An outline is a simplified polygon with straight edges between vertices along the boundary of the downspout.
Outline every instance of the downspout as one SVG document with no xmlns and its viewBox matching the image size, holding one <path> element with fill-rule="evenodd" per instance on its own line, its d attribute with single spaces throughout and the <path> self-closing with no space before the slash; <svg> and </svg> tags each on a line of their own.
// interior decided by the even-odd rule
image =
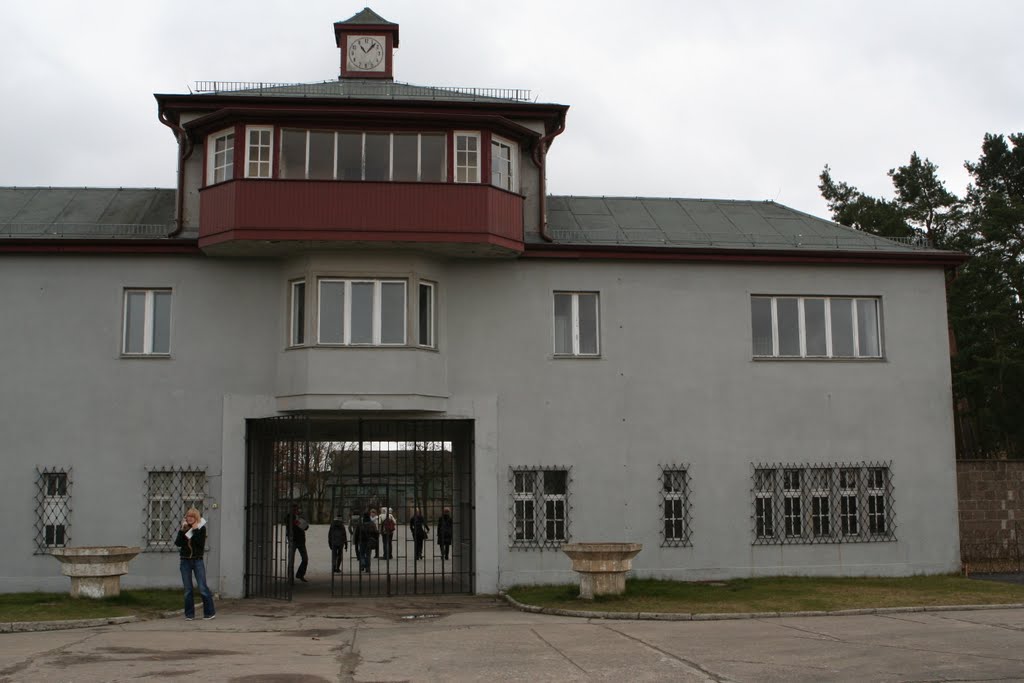
<svg viewBox="0 0 1024 683">
<path fill-rule="evenodd" d="M 181 125 L 170 120 L 165 111 L 161 111 L 158 117 L 161 123 L 171 128 L 179 144 L 178 156 L 175 227 L 167 236 L 167 238 L 175 238 L 183 231 L 184 225 L 183 220 L 184 198 L 184 171 L 185 163 L 190 157 L 194 150 L 194 146 L 189 137 Z"/>
<path fill-rule="evenodd" d="M 541 137 L 535 145 L 532 152 L 532 158 L 540 173 L 539 186 L 539 231 L 541 238 L 548 242 L 554 241 L 547 231 L 548 227 L 546 209 L 546 153 L 552 140 L 565 130 L 565 113 L 562 111 L 555 129 L 551 132 Z"/>
</svg>

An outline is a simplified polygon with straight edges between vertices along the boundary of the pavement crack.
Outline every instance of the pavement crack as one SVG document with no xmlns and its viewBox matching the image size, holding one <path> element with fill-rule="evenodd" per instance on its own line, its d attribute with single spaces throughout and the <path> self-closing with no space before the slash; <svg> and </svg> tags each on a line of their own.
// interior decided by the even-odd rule
<svg viewBox="0 0 1024 683">
<path fill-rule="evenodd" d="M 796 631 L 814 636 L 818 639 L 829 640 L 837 642 L 843 642 L 841 638 L 824 633 L 819 632 L 812 629 L 801 628 L 790 624 L 781 623 L 775 620 L 757 620 L 767 625 L 771 623 L 771 625 Z"/>
<path fill-rule="evenodd" d="M 531 628 L 530 630 L 536 637 L 561 656 L 568 662 L 576 668 L 582 673 L 586 675 L 590 675 L 588 671 L 579 665 L 564 652 L 549 641 L 539 634 L 535 628 Z"/>
<path fill-rule="evenodd" d="M 633 641 L 641 645 L 679 662 L 686 666 L 698 671 L 717 683 L 728 683 L 733 679 L 717 674 L 705 668 L 696 662 L 685 658 L 647 642 L 641 639 L 614 628 L 606 624 L 601 624 L 602 627 L 625 638 Z"/>
<path fill-rule="evenodd" d="M 1015 632 L 1020 632 L 1024 631 L 1024 628 L 1007 624 L 993 624 L 955 617 L 941 615 L 940 618 L 950 621 L 967 624 L 974 626 L 981 626 Z"/>
</svg>

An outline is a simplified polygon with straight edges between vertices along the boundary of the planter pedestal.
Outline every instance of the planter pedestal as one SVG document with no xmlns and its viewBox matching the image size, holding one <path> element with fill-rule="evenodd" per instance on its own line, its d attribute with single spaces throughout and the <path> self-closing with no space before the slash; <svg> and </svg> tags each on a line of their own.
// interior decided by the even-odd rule
<svg viewBox="0 0 1024 683">
<path fill-rule="evenodd" d="M 632 565 L 632 559 L 642 550 L 642 543 L 574 543 L 561 546 L 562 551 L 572 560 L 572 568 L 580 574 L 580 598 L 592 600 L 596 595 L 622 595 L 625 591 L 625 578 Z"/>
<path fill-rule="evenodd" d="M 120 595 L 120 577 L 128 572 L 128 564 L 140 551 L 140 547 L 114 546 L 99 546 L 95 547 L 58 548 L 51 549 L 50 554 L 61 562 L 62 574 L 71 578 L 70 596 L 75 597 L 102 598 Z"/>
</svg>

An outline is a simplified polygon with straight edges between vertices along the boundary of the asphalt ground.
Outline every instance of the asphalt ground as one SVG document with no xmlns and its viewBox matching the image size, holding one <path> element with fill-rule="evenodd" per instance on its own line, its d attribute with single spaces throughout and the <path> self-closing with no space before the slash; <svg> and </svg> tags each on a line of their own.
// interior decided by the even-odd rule
<svg viewBox="0 0 1024 683">
<path fill-rule="evenodd" d="M 519 611 L 495 596 L 440 596 L 432 598 L 328 599 L 311 593 L 290 602 L 263 600 L 220 601 L 215 620 L 187 622 L 178 615 L 162 619 L 64 630 L 0 633 L 0 681 L 223 681 L 235 683 L 353 681 L 742 681 L 1024 681 L 1024 608 L 907 611 L 839 616 L 793 616 L 691 621 L 627 620 L 556 616 Z"/>
</svg>

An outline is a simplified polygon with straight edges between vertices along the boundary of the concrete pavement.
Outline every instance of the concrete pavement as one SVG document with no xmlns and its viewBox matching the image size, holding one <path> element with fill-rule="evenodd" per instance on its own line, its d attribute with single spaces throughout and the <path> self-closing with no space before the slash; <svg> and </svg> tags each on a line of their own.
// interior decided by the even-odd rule
<svg viewBox="0 0 1024 683">
<path fill-rule="evenodd" d="M 511 608 L 495 597 L 449 596 L 410 598 L 332 600 L 301 596 L 293 603 L 259 600 L 221 601 L 216 620 L 187 622 L 177 618 L 58 631 L 0 634 L 0 681 L 121 681 L 195 679 L 236 683 L 354 681 L 786 681 L 1024 681 L 1024 609 L 919 612 L 831 617 L 791 617 L 713 621 L 654 621 L 587 619 L 524 613 Z"/>
</svg>

